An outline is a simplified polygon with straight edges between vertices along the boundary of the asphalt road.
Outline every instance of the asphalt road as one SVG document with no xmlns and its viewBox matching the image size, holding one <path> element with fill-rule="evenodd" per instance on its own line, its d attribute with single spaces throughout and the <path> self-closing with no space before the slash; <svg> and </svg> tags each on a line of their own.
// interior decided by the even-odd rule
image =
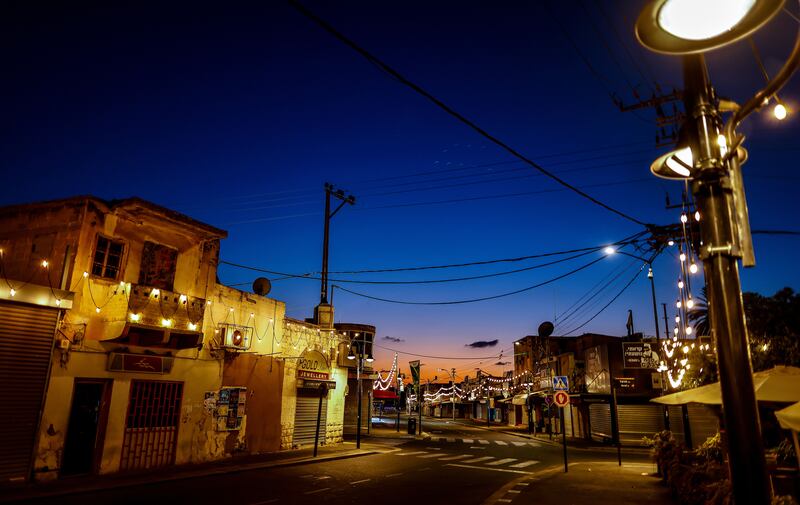
<svg viewBox="0 0 800 505">
<path fill-rule="evenodd" d="M 418 440 L 365 438 L 371 448 L 376 448 L 380 453 L 367 456 L 280 468 L 269 468 L 142 485 L 134 488 L 115 489 L 57 497 L 58 504 L 159 504 L 204 503 L 245 505 L 330 503 L 341 504 L 437 504 L 478 505 L 486 503 L 527 503 L 526 494 L 534 493 L 538 477 L 555 472 L 563 472 L 562 447 L 469 426 L 425 418 L 424 430 L 431 435 L 431 440 Z M 616 461 L 616 454 L 572 450 L 570 461 L 602 460 Z M 53 503 L 51 499 L 25 503 Z"/>
</svg>

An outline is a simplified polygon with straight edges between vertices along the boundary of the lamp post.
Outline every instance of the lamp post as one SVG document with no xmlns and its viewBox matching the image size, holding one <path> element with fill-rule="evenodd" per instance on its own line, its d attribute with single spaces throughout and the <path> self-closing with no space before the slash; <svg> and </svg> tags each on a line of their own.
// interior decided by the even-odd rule
<svg viewBox="0 0 800 505">
<path fill-rule="evenodd" d="M 701 238 L 700 257 L 703 261 L 712 334 L 715 339 L 726 429 L 728 433 L 729 467 L 735 503 L 741 504 L 766 505 L 771 499 L 747 342 L 747 334 L 738 268 L 739 258 L 746 267 L 755 265 L 740 166 L 747 153 L 740 147 L 745 137 L 735 134 L 735 127 L 749 114 L 778 92 L 800 63 L 800 31 L 791 55 L 777 75 L 742 107 L 728 104 L 733 113 L 724 129 L 720 113 L 719 101 L 710 83 L 703 53 L 732 43 L 759 29 L 782 8 L 785 0 L 767 0 L 702 2 L 704 8 L 716 3 L 716 8 L 703 13 L 696 12 L 701 3 L 688 0 L 654 0 L 645 7 L 636 22 L 636 35 L 643 46 L 656 52 L 683 56 L 684 102 L 687 118 L 683 128 L 688 135 L 688 143 L 658 159 L 651 166 L 651 171 L 658 176 L 671 179 L 690 180 L 693 194 L 701 215 L 700 228 Z"/>
<path fill-rule="evenodd" d="M 365 354 L 366 340 L 366 335 L 362 335 L 361 340 L 358 340 L 359 333 L 355 333 L 356 338 L 351 344 L 347 358 L 350 360 L 357 360 L 357 394 L 358 398 L 357 413 L 357 434 L 356 438 L 357 448 L 360 449 L 361 429 L 362 403 L 362 391 L 361 372 L 365 359 L 369 364 L 374 361 L 371 351 Z M 356 353 L 352 350 L 356 346 Z"/>
</svg>

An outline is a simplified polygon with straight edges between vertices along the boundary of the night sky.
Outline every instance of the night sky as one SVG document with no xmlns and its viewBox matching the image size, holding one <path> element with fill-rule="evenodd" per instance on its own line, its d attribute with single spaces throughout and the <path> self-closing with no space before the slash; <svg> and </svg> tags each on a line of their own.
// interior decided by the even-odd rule
<svg viewBox="0 0 800 505">
<path fill-rule="evenodd" d="M 139 196 L 229 231 L 221 259 L 292 275 L 320 271 L 325 181 L 356 195 L 357 205 L 344 207 L 332 220 L 330 268 L 333 272 L 462 263 L 603 246 L 642 231 L 642 227 L 597 206 L 540 175 L 394 79 L 283 2 L 200 3 L 3 2 L 0 20 L 3 65 L 0 205 L 90 194 L 106 199 Z M 676 224 L 681 211 L 665 209 L 665 195 L 679 204 L 683 184 L 656 179 L 647 168 L 666 148 L 655 147 L 655 114 L 652 109 L 621 113 L 609 96 L 612 92 L 627 104 L 650 96 L 655 82 L 666 92 L 682 84 L 679 60 L 640 49 L 632 28 L 643 2 L 577 2 L 306 2 L 307 7 L 386 63 L 500 139 L 598 199 L 647 223 Z M 617 254 L 553 284 L 481 303 L 425 306 L 379 302 L 335 290 L 336 321 L 376 324 L 378 345 L 424 355 L 469 357 L 473 360 L 424 359 L 425 369 L 433 376 L 437 367 L 456 367 L 460 376 L 474 374 L 475 366 L 501 372 L 513 340 L 534 332 L 542 320 L 555 320 L 557 336 L 587 321 L 628 283 L 642 263 Z M 800 230 L 796 155 L 800 154 L 797 117 L 778 123 L 767 109 L 748 118 L 742 128 L 751 159 L 744 168 L 753 230 Z M 481 298 L 525 288 L 571 271 L 602 255 L 598 251 L 572 260 L 515 274 L 460 282 L 408 285 L 343 284 L 347 289 L 375 297 L 426 302 Z M 770 295 L 785 285 L 800 290 L 800 272 L 795 261 L 798 236 L 755 235 L 757 267 L 743 272 L 743 289 Z M 719 94 L 743 103 L 764 81 L 747 42 L 708 55 L 711 78 Z M 579 331 L 624 335 L 628 309 L 633 309 L 635 330 L 654 334 L 648 279 L 644 272 L 611 306 Z M 219 280 L 246 289 L 258 274 L 274 279 L 271 296 L 286 303 L 289 317 L 309 318 L 319 298 L 319 282 L 222 266 Z M 332 279 L 403 281 L 466 277 L 519 269 L 564 256 L 459 268 L 367 274 L 331 274 Z M 789 52 L 798 23 L 783 12 L 755 37 L 768 72 L 774 75 Z M 674 249 L 659 256 L 654 265 L 658 301 L 674 308 L 678 263 Z M 613 279 L 607 289 L 567 320 L 568 309 L 588 291 Z M 779 94 L 789 107 L 800 105 L 800 79 L 796 78 Z M 393 352 L 376 348 L 377 365 L 389 366 Z M 465 344 L 496 339 L 498 345 L 477 350 Z M 401 367 L 414 356 L 400 355 Z"/>
</svg>

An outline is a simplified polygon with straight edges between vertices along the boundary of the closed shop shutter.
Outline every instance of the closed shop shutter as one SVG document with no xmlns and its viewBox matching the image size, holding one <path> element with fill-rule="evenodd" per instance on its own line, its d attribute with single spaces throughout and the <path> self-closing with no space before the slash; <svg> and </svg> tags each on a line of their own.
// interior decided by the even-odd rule
<svg viewBox="0 0 800 505">
<path fill-rule="evenodd" d="M 708 438 L 716 434 L 719 430 L 719 421 L 713 410 L 709 406 L 698 404 L 690 404 L 687 406 L 688 410 L 689 422 L 691 429 L 693 447 L 697 447 L 704 443 Z"/>
<path fill-rule="evenodd" d="M 319 392 L 305 392 L 298 390 L 293 438 L 293 445 L 302 446 L 314 445 L 317 417 L 319 405 Z M 323 398 L 321 415 L 320 420 L 319 443 L 322 446 L 325 442 L 325 435 L 327 422 L 327 398 Z"/>
<path fill-rule="evenodd" d="M 670 423 L 670 430 L 675 438 L 678 442 L 685 443 L 683 419 L 682 416 L 682 407 L 678 405 L 679 406 L 670 406 L 668 407 Z"/>
<path fill-rule="evenodd" d="M 612 436 L 610 410 L 609 404 L 591 404 L 589 405 L 591 437 L 595 440 L 602 441 L 605 439 L 611 440 Z"/>
<path fill-rule="evenodd" d="M 0 420 L 0 482 L 28 480 L 38 424 L 49 373 L 56 327 L 59 310 L 4 302 L 0 302 L 0 393 L 6 414 Z"/>
<path fill-rule="evenodd" d="M 620 428 L 620 437 L 622 442 L 631 444 L 640 443 L 642 438 L 646 436 L 650 437 L 655 433 L 664 429 L 663 416 L 663 407 L 659 405 L 618 405 L 618 416 Z"/>
</svg>

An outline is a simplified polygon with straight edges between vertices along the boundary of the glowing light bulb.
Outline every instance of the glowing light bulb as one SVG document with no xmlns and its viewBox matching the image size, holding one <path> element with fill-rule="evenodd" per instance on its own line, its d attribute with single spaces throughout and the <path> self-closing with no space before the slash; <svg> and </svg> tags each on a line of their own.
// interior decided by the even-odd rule
<svg viewBox="0 0 800 505">
<path fill-rule="evenodd" d="M 688 219 L 687 215 L 685 214 L 681 214 L 680 221 L 683 223 L 687 223 Z"/>
<path fill-rule="evenodd" d="M 211 305 L 212 301 L 211 303 L 211 300 L 207 300 L 206 305 Z"/>
<path fill-rule="evenodd" d="M 679 330 L 676 326 L 674 329 L 674 334 L 677 335 L 679 331 Z M 676 341 L 677 341 L 677 337 L 674 337 L 673 340 Z"/>
<path fill-rule="evenodd" d="M 60 299 L 56 299 L 55 302 L 57 306 L 60 306 L 61 305 L 61 301 Z"/>
<path fill-rule="evenodd" d="M 691 326 L 687 326 L 685 330 L 685 331 L 687 335 L 691 335 L 693 331 L 693 330 Z"/>
<path fill-rule="evenodd" d="M 689 348 L 688 346 L 684 346 L 682 349 L 682 352 L 685 354 L 689 352 Z"/>
<path fill-rule="evenodd" d="M 674 246 L 675 243 L 674 240 L 669 240 L 668 242 L 668 246 Z"/>
<path fill-rule="evenodd" d="M 164 327 L 170 327 L 172 323 L 171 320 L 167 319 L 162 319 L 161 321 L 161 325 Z"/>
<path fill-rule="evenodd" d="M 680 316 L 675 316 L 675 323 L 679 323 L 680 321 Z"/>
<path fill-rule="evenodd" d="M 250 314 L 251 319 L 253 316 L 254 318 L 254 314 L 252 311 Z"/>
<path fill-rule="evenodd" d="M 229 312 L 233 313 L 231 312 L 234 312 L 234 310 L 235 309 L 231 308 L 230 307 Z"/>
<path fill-rule="evenodd" d="M 694 304 L 693 298 L 692 300 L 691 298 L 687 300 L 687 304 L 686 304 L 689 309 L 693 308 Z"/>
<path fill-rule="evenodd" d="M 87 271 L 84 271 L 82 275 L 83 275 L 84 278 L 87 278 L 88 276 L 89 275 Z"/>
<path fill-rule="evenodd" d="M 130 316 L 131 321 L 136 322 L 137 322 L 141 319 L 141 315 L 138 313 L 131 313 Z"/>
<path fill-rule="evenodd" d="M 179 300 L 181 303 L 185 303 L 187 300 L 187 296 L 182 294 L 181 296 L 180 294 Z"/>
<path fill-rule="evenodd" d="M 684 262 L 686 260 L 686 256 L 685 253 L 680 253 L 679 258 L 681 262 Z"/>
<path fill-rule="evenodd" d="M 696 263 L 692 262 L 689 267 L 690 272 L 693 274 L 697 273 L 698 271 L 698 267 Z"/>
<path fill-rule="evenodd" d="M 15 296 L 16 292 L 16 290 L 12 288 L 11 288 L 9 292 L 9 293 L 11 297 Z"/>
<path fill-rule="evenodd" d="M 616 251 L 614 247 L 609 246 L 604 249 L 604 252 L 609 255 L 614 254 Z"/>
<path fill-rule="evenodd" d="M 780 120 L 784 120 L 787 116 L 787 111 L 786 107 L 782 104 L 781 103 L 777 103 L 773 109 L 773 113 L 776 119 Z"/>
<path fill-rule="evenodd" d="M 676 307 L 679 308 L 681 308 L 682 305 L 680 300 L 679 299 L 676 303 Z"/>
<path fill-rule="evenodd" d="M 197 325 L 194 323 L 190 323 L 192 322 L 188 323 L 188 329 L 192 331 L 196 330 L 197 329 Z"/>
<path fill-rule="evenodd" d="M 49 265 L 48 261 L 45 259 L 46 260 L 42 260 L 41 265 L 43 268 L 47 268 Z"/>
<path fill-rule="evenodd" d="M 700 215 L 699 211 L 695 211 L 694 216 L 695 220 L 699 222 L 700 220 Z"/>
<path fill-rule="evenodd" d="M 96 313 L 100 313 L 101 311 L 100 307 L 96 307 L 95 310 Z"/>
<path fill-rule="evenodd" d="M 726 156 L 726 155 L 728 151 L 727 144 L 727 140 L 724 134 L 719 134 L 717 140 L 718 145 L 720 149 L 720 153 L 722 157 Z"/>
<path fill-rule="evenodd" d="M 151 291 L 151 295 L 154 297 L 158 297 L 160 293 L 160 290 L 158 289 L 154 289 Z"/>
<path fill-rule="evenodd" d="M 762 347 L 762 351 L 766 352 L 767 351 L 769 346 L 768 343 L 764 343 Z"/>
<path fill-rule="evenodd" d="M 678 283 L 678 287 L 679 289 L 683 289 L 684 287 L 684 282 L 681 280 L 679 280 Z"/>
</svg>

